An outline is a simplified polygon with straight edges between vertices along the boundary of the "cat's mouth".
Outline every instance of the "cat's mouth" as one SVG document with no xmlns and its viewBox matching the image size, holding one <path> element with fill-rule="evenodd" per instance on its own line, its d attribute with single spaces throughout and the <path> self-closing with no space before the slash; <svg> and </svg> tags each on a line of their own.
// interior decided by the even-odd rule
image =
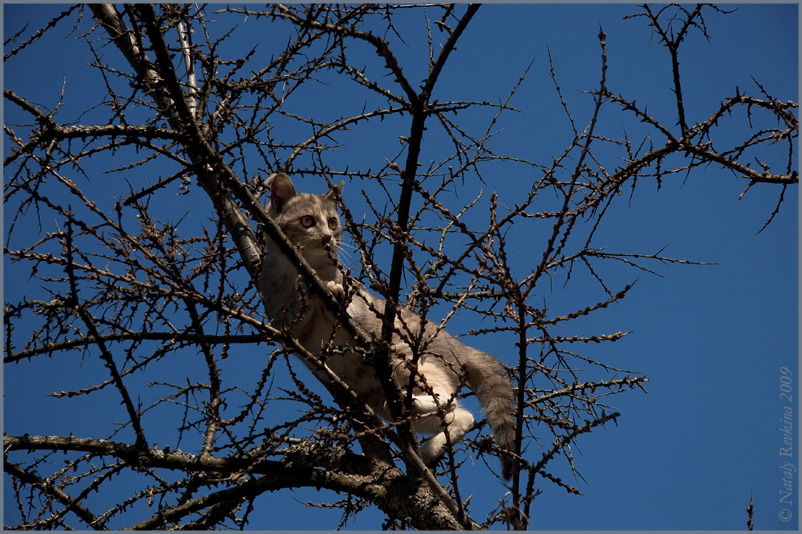
<svg viewBox="0 0 802 534">
<path fill-rule="evenodd" d="M 337 245 L 331 241 L 327 243 L 316 243 L 313 245 L 304 246 L 303 250 L 303 254 L 308 258 L 320 259 L 332 257 L 336 257 L 337 253 Z"/>
</svg>

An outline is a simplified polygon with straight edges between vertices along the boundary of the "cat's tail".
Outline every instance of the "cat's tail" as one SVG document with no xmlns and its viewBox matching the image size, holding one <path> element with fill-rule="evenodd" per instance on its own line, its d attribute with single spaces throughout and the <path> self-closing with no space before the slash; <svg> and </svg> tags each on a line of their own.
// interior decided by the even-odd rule
<svg viewBox="0 0 802 534">
<path fill-rule="evenodd" d="M 487 420 L 494 432 L 496 443 L 501 450 L 502 474 L 506 480 L 510 480 L 514 471 L 517 467 L 515 456 L 516 412 L 516 404 L 513 394 L 513 386 L 504 368 L 496 358 L 488 354 L 471 348 L 469 357 L 461 360 L 467 371 L 469 386 L 477 396 Z"/>
</svg>

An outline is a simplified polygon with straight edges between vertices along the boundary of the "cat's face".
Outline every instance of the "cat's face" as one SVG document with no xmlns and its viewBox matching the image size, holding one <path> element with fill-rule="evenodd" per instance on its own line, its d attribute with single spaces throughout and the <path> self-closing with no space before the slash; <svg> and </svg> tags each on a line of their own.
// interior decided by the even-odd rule
<svg viewBox="0 0 802 534">
<path fill-rule="evenodd" d="M 276 174 L 271 184 L 271 201 L 268 207 L 268 212 L 275 220 L 292 243 L 302 247 L 302 253 L 306 260 L 313 265 L 328 258 L 330 253 L 335 256 L 342 237 L 342 229 L 336 207 L 334 190 L 322 195 L 303 193 L 297 194 L 288 176 L 282 174 Z M 334 188 L 338 194 L 342 184 Z"/>
</svg>

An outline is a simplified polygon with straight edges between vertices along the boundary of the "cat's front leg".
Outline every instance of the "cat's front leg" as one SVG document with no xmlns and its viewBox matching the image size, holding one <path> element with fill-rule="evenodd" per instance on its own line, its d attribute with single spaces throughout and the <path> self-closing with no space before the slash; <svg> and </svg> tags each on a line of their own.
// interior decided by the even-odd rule
<svg viewBox="0 0 802 534">
<path fill-rule="evenodd" d="M 344 287 L 340 284 L 333 281 L 327 281 L 327 287 L 330 293 L 340 302 L 345 302 L 345 292 Z"/>
</svg>

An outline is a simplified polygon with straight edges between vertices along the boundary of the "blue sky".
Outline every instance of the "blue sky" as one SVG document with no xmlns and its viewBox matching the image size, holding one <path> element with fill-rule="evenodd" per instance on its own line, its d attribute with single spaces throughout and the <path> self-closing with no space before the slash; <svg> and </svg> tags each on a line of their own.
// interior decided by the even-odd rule
<svg viewBox="0 0 802 534">
<path fill-rule="evenodd" d="M 631 331 L 621 342 L 582 348 L 596 359 L 648 375 L 647 395 L 637 390 L 607 399 L 622 415 L 618 421 L 581 438 L 575 456 L 582 496 L 573 496 L 546 482 L 533 505 L 533 529 L 744 530 L 750 493 L 754 499 L 757 529 L 797 529 L 797 504 L 789 523 L 780 520 L 782 425 L 785 403 L 780 396 L 782 368 L 788 368 L 792 380 L 795 429 L 798 391 L 798 190 L 792 186 L 774 223 L 757 235 L 776 204 L 779 188 L 756 185 L 739 201 L 743 180 L 711 166 L 664 180 L 659 192 L 653 183 L 640 183 L 631 198 L 618 201 L 594 241 L 611 251 L 652 253 L 661 249 L 674 258 L 716 263 L 710 266 L 651 265 L 662 277 L 608 264 L 603 273 L 616 290 L 637 279 L 635 287 L 621 304 L 570 324 L 569 336 Z M 504 115 L 493 143 L 495 151 L 545 162 L 564 148 L 569 130 L 549 77 L 549 51 L 562 91 L 578 125 L 586 125 L 593 101 L 585 92 L 599 83 L 599 25 L 607 33 L 608 88 L 645 105 L 654 116 L 674 126 L 668 55 L 643 20 L 622 20 L 638 8 L 633 5 L 543 5 L 489 5 L 481 7 L 452 58 L 434 97 L 494 101 L 504 98 L 531 61 L 533 67 L 511 104 L 522 112 Z M 680 55 L 688 116 L 692 122 L 705 119 L 737 87 L 759 97 L 752 75 L 777 99 L 798 101 L 798 9 L 796 5 L 741 5 L 731 15 L 707 14 L 708 41 L 694 33 Z M 106 378 L 101 364 L 72 357 L 11 366 L 4 368 L 4 430 L 10 434 L 49 432 L 65 421 L 77 436 L 105 437 L 74 415 L 90 409 L 106 420 L 120 408 L 110 391 L 107 406 L 82 398 L 57 401 L 44 395 L 64 389 L 63 375 L 79 369 L 81 385 Z M 61 24 L 33 48 L 5 63 L 4 86 L 52 110 L 64 85 L 65 101 L 59 120 L 92 120 L 78 114 L 103 93 L 81 43 L 66 35 L 72 23 Z M 250 526 L 280 529 L 327 529 L 336 525 L 338 512 L 305 508 L 299 501 L 337 501 L 336 495 L 300 490 L 262 496 Z M 357 129 L 328 160 L 330 167 L 377 168 L 401 150 L 396 136 L 405 134 L 405 123 L 376 132 Z M 476 190 L 495 191 L 510 205 L 532 179 L 522 167 L 505 168 L 500 176 L 489 165 L 485 184 L 468 184 L 459 199 L 472 199 Z M 559 282 L 543 290 L 554 315 L 595 303 L 601 288 L 580 278 L 565 288 Z M 28 23 L 37 29 L 63 6 L 4 6 L 6 37 Z M 283 36 L 263 31 L 265 22 L 249 19 L 226 47 L 247 49 L 258 42 L 259 52 L 268 55 Z M 302 112 L 338 115 L 362 97 L 332 86 L 331 98 L 304 100 Z M 620 139 L 623 126 L 633 137 L 644 127 L 611 106 L 603 116 L 602 134 Z M 36 292 L 25 273 L 5 261 L 5 300 Z M 504 496 L 502 486 L 489 487 L 468 469 L 461 480 L 462 491 L 491 503 Z M 427 49 L 425 40 L 411 39 L 398 57 L 413 80 Z M 509 248 L 522 271 L 537 259 L 538 246 L 524 236 Z M 487 336 L 469 341 L 512 365 L 515 355 L 503 353 L 504 341 Z M 355 216 L 367 212 L 358 188 L 346 186 L 344 199 Z M 368 511 L 347 527 L 378 528 L 383 516 Z M 453 334 L 477 327 L 465 316 L 450 323 Z M 259 366 L 241 361 L 246 368 L 226 370 L 244 381 Z M 306 190 L 322 192 L 325 185 L 308 177 L 295 184 Z M 181 213 L 189 201 L 178 196 L 164 212 Z M 192 354 L 168 370 L 190 374 Z M 742 138 L 742 114 L 731 121 L 732 139 Z M 469 127 L 482 128 L 487 115 L 466 115 Z M 14 106 L 5 103 L 6 122 L 21 121 Z M 400 28 L 422 23 L 422 15 L 408 15 Z M 93 180 L 87 187 L 100 191 L 112 177 Z M 5 500 L 6 523 L 14 522 L 14 505 Z M 436 157 L 437 144 L 425 145 L 423 159 Z M 153 421 L 153 433 L 170 433 Z M 800 465 L 795 443 L 792 465 Z M 115 49 L 103 51 L 116 62 Z M 728 130 L 717 141 L 726 146 Z M 800 499 L 795 479 L 794 504 Z M 288 139 L 302 134 L 287 130 Z"/>
</svg>

